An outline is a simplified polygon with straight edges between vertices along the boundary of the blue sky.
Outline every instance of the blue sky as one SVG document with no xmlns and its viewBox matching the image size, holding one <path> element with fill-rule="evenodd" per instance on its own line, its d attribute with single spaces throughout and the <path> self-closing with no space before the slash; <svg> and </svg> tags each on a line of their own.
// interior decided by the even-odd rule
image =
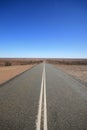
<svg viewBox="0 0 87 130">
<path fill-rule="evenodd" d="M 85 0 L 0 0 L 0 57 L 21 57 L 19 58 L 25 57 L 29 57 L 33 58 L 38 57 L 51 58 L 49 57 L 60 58 L 87 58 L 87 1 Z"/>
</svg>

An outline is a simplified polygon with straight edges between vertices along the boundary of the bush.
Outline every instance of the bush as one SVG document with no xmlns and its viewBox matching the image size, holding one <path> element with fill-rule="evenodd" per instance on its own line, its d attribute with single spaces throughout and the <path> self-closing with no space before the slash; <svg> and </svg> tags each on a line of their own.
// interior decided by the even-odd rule
<svg viewBox="0 0 87 130">
<path fill-rule="evenodd" d="M 5 66 L 11 66 L 11 63 L 7 61 L 5 62 Z"/>
</svg>

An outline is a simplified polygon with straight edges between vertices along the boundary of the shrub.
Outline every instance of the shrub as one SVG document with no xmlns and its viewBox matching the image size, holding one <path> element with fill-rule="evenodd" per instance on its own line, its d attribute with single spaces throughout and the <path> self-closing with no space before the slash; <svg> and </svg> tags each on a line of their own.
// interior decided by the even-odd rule
<svg viewBox="0 0 87 130">
<path fill-rule="evenodd" d="M 11 66 L 11 63 L 7 61 L 5 62 L 5 66 Z"/>
</svg>

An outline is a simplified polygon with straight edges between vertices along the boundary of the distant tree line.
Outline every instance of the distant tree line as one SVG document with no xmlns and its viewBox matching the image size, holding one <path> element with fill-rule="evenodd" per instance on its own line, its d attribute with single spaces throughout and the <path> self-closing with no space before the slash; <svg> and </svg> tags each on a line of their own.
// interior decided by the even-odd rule
<svg viewBox="0 0 87 130">
<path fill-rule="evenodd" d="M 32 61 L 21 61 L 20 64 L 23 65 L 34 64 L 38 64 L 43 62 L 41 61 L 34 61 L 30 60 Z"/>
<path fill-rule="evenodd" d="M 48 63 L 54 64 L 58 64 L 71 65 L 87 65 L 87 60 L 59 60 L 61 61 L 55 60 L 47 60 Z"/>
<path fill-rule="evenodd" d="M 17 65 L 27 65 L 34 64 L 38 64 L 44 62 L 41 60 L 36 61 L 38 60 L 35 61 L 31 60 L 29 61 L 6 61 L 4 62 L 4 66 L 8 66 Z"/>
</svg>

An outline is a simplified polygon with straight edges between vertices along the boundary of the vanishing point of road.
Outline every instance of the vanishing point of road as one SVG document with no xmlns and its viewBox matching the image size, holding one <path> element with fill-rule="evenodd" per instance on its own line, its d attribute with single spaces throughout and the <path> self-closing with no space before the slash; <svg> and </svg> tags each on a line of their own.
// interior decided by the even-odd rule
<svg viewBox="0 0 87 130">
<path fill-rule="evenodd" d="M 28 70 L 20 75 L 9 81 L 4 84 L 0 85 L 0 130 L 87 130 L 87 87 L 82 84 L 78 81 L 72 77 L 68 75 L 59 69 L 58 69 L 51 65 L 44 62 L 38 65 L 33 67 L 32 69 Z"/>
</svg>

